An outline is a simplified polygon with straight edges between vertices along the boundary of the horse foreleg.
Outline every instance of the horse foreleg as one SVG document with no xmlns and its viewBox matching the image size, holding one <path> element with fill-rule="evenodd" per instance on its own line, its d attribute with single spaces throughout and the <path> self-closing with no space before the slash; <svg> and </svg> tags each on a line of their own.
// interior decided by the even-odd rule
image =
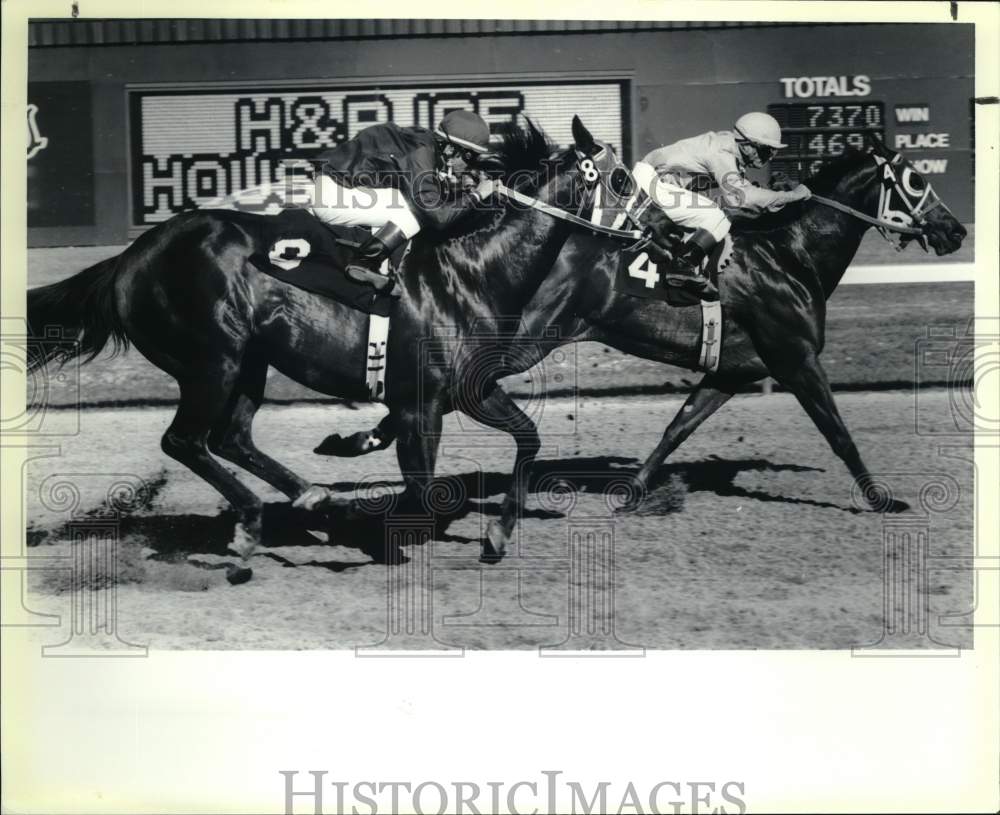
<svg viewBox="0 0 1000 815">
<path fill-rule="evenodd" d="M 393 410 L 390 415 L 396 415 L 397 445 L 397 458 L 405 487 L 402 500 L 405 506 L 421 515 L 433 512 L 427 497 L 427 489 L 433 477 L 441 434 L 443 410 L 440 400 L 432 400 L 414 406 Z"/>
<path fill-rule="evenodd" d="M 672 452 L 708 418 L 730 399 L 735 392 L 736 384 L 714 374 L 707 374 L 701 381 L 666 428 L 659 443 L 643 464 L 635 478 L 636 496 L 624 509 L 634 508 L 640 503 L 642 495 L 648 490 L 651 480 L 668 455 Z"/>
<path fill-rule="evenodd" d="M 905 502 L 891 498 L 874 480 L 864 463 L 837 408 L 826 374 L 815 354 L 810 354 L 794 365 L 782 365 L 771 369 L 776 379 L 793 393 L 824 436 L 835 454 L 843 460 L 858 485 L 862 489 L 865 500 L 872 509 L 884 512 L 902 512 L 910 507 Z"/>
<path fill-rule="evenodd" d="M 522 509 L 526 501 L 528 483 L 531 469 L 541 445 L 540 438 L 534 421 L 523 412 L 500 386 L 496 386 L 482 401 L 475 405 L 463 406 L 463 410 L 480 423 L 507 432 L 514 437 L 517 449 L 511 484 L 502 505 L 500 522 L 491 521 L 487 528 L 487 539 L 481 547 L 481 560 L 492 563 L 503 557 Z"/>
</svg>

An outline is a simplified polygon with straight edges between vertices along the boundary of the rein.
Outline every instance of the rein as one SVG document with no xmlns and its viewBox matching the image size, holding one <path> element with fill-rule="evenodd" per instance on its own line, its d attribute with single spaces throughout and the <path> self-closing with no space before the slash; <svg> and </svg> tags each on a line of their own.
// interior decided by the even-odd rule
<svg viewBox="0 0 1000 815">
<path fill-rule="evenodd" d="M 604 234 L 619 239 L 634 241 L 642 238 L 643 233 L 637 230 L 625 230 L 602 226 L 554 206 L 550 205 L 512 189 L 497 181 L 495 188 L 496 193 L 510 200 L 597 233 Z"/>
<path fill-rule="evenodd" d="M 922 229 L 904 226 L 870 216 L 854 208 L 823 196 L 812 194 L 810 199 L 850 215 L 869 224 L 905 235 L 918 236 L 922 235 Z"/>
</svg>

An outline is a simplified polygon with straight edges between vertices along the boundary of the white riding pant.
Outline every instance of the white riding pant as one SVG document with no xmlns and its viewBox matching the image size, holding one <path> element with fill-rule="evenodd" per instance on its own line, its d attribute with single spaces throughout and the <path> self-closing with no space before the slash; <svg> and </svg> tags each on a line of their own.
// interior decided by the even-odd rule
<svg viewBox="0 0 1000 815">
<path fill-rule="evenodd" d="M 716 203 L 709 198 L 678 185 L 664 181 L 650 164 L 639 161 L 633 169 L 633 176 L 638 184 L 649 196 L 652 201 L 663 210 L 674 222 L 683 227 L 691 229 L 704 229 L 711 233 L 717 242 L 723 240 L 730 230 L 731 224 L 729 220 Z"/>
<path fill-rule="evenodd" d="M 380 227 L 390 222 L 399 227 L 408 239 L 420 232 L 420 226 L 403 194 L 396 188 L 344 187 L 325 174 L 319 173 L 308 187 L 310 198 L 306 207 L 320 220 L 330 225 Z"/>
</svg>

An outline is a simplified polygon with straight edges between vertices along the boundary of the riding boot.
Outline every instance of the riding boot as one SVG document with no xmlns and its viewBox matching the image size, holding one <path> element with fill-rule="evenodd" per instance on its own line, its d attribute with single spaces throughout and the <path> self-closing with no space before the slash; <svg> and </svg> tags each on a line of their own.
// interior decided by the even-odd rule
<svg viewBox="0 0 1000 815">
<path fill-rule="evenodd" d="M 370 285 L 379 292 L 386 292 L 399 297 L 399 288 L 395 286 L 395 277 L 388 275 L 384 275 L 379 271 L 383 261 L 408 240 L 402 229 L 390 222 L 371 235 L 371 237 L 360 246 L 356 257 L 345 269 L 347 276 L 357 282 Z"/>
<path fill-rule="evenodd" d="M 671 265 L 670 271 L 664 275 L 666 285 L 679 287 L 698 295 L 703 300 L 713 301 L 719 298 L 718 290 L 707 277 L 701 274 L 701 266 L 706 256 L 710 253 L 717 243 L 711 233 L 699 228 L 683 246 L 680 253 Z"/>
</svg>

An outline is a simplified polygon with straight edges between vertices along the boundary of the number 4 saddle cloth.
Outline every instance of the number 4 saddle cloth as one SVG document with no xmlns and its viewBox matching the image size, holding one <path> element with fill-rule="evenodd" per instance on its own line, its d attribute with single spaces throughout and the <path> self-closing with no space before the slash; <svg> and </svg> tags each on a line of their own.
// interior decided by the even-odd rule
<svg viewBox="0 0 1000 815">
<path fill-rule="evenodd" d="M 616 281 L 616 289 L 632 296 L 660 300 L 675 306 L 693 306 L 701 302 L 696 296 L 683 289 L 667 285 L 664 278 L 672 272 L 669 261 L 665 262 L 657 260 L 646 251 L 622 253 Z M 720 273 L 724 272 L 732 260 L 732 237 L 728 235 L 717 244 L 703 263 L 701 273 L 709 278 L 717 288 Z M 679 241 L 675 246 L 669 247 L 675 252 L 684 245 Z"/>
<path fill-rule="evenodd" d="M 396 299 L 376 292 L 371 286 L 351 280 L 343 271 L 354 256 L 356 247 L 370 235 L 369 231 L 361 228 L 333 227 L 324 224 L 303 209 L 288 209 L 273 217 L 253 219 L 254 226 L 260 230 L 257 245 L 264 249 L 250 256 L 251 262 L 264 273 L 304 290 L 331 298 L 365 313 L 389 317 Z"/>
<path fill-rule="evenodd" d="M 702 312 L 702 332 L 698 366 L 702 370 L 715 372 L 718 368 L 721 353 L 722 321 L 721 305 L 718 300 L 710 302 L 702 301 L 689 291 L 668 285 L 663 277 L 671 272 L 669 262 L 657 262 L 645 251 L 623 252 L 616 279 L 616 289 L 629 295 L 643 298 L 659 300 L 678 307 L 700 305 Z M 715 286 L 719 288 L 719 276 L 732 261 L 732 238 L 728 234 L 724 240 L 718 243 L 703 263 L 701 273 L 709 278 Z"/>
</svg>

